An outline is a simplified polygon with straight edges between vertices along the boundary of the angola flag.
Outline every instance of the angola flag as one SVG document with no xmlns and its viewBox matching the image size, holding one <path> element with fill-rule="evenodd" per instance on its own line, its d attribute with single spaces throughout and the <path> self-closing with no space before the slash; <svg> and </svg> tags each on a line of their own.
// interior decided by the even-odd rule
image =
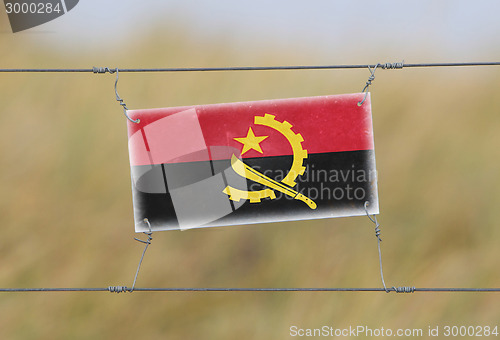
<svg viewBox="0 0 500 340">
<path fill-rule="evenodd" d="M 139 123 L 128 122 L 129 150 L 136 232 L 146 231 L 145 217 L 150 221 L 153 230 L 165 230 L 351 216 L 365 214 L 364 202 L 369 202 L 368 209 L 370 214 L 378 214 L 378 201 L 370 95 L 360 107 L 364 93 L 300 98 L 127 111 L 131 119 L 140 119 Z"/>
</svg>

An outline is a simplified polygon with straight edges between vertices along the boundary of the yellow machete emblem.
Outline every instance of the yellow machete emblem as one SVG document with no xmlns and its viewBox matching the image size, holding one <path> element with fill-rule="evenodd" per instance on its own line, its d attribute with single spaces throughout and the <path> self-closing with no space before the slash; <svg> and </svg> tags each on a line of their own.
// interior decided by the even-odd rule
<svg viewBox="0 0 500 340">
<path fill-rule="evenodd" d="M 234 171 L 241 176 L 270 188 L 256 191 L 247 191 L 228 186 L 222 191 L 229 196 L 229 200 L 238 201 L 242 199 L 247 199 L 252 203 L 258 203 L 264 198 L 276 199 L 276 195 L 274 191 L 278 191 L 292 197 L 305 203 L 312 209 L 316 209 L 317 205 L 314 201 L 293 189 L 296 184 L 295 180 L 299 175 L 303 175 L 305 170 L 303 162 L 308 156 L 307 150 L 303 149 L 301 144 L 304 140 L 300 133 L 295 134 L 292 130 L 292 124 L 286 121 L 280 122 L 275 120 L 275 115 L 266 114 L 263 116 L 254 116 L 254 124 L 270 127 L 279 132 L 286 138 L 292 147 L 293 155 L 293 160 L 291 168 L 285 178 L 280 182 L 278 182 L 257 171 L 244 163 L 237 157 L 233 155 L 231 161 L 231 165 Z M 237 141 L 243 144 L 243 149 L 242 154 L 253 149 L 263 154 L 259 144 L 269 136 L 255 136 L 250 127 L 246 137 L 234 138 Z"/>
</svg>

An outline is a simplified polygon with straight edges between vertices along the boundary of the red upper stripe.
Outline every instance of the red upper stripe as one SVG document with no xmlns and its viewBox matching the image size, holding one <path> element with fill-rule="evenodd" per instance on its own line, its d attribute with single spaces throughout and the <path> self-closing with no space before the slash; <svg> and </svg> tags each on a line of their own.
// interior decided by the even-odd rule
<svg viewBox="0 0 500 340">
<path fill-rule="evenodd" d="M 364 93 L 354 94 L 325 96 L 248 102 L 153 109 L 127 111 L 132 119 L 141 119 L 139 124 L 128 122 L 130 159 L 132 165 L 158 164 L 186 161 L 203 161 L 230 158 L 232 153 L 242 152 L 243 144 L 233 139 L 246 137 L 250 127 L 256 137 L 269 136 L 259 143 L 263 153 L 250 149 L 241 157 L 267 157 L 293 154 L 292 147 L 283 133 L 268 125 L 255 124 L 255 116 L 273 115 L 275 121 L 290 123 L 293 134 L 299 134 L 303 137 L 302 148 L 307 150 L 309 154 L 318 153 L 363 150 L 373 149 L 373 135 L 370 100 L 369 94 L 363 106 L 356 105 L 364 97 Z M 227 146 L 227 152 L 221 152 L 220 146 Z"/>
</svg>

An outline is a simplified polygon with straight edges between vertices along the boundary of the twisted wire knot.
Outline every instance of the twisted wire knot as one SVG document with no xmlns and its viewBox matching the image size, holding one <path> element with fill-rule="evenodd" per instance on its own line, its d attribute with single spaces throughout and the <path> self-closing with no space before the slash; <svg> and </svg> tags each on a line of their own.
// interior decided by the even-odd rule
<svg viewBox="0 0 500 340">
<path fill-rule="evenodd" d="M 92 70 L 94 74 L 100 73 L 101 74 L 108 73 L 112 74 L 116 72 L 118 70 L 107 67 L 96 67 L 94 66 Z"/>
<path fill-rule="evenodd" d="M 371 74 L 370 75 L 362 91 L 362 93 L 365 93 L 364 97 L 361 101 L 357 103 L 358 106 L 362 106 L 366 99 L 368 94 L 368 91 L 367 91 L 372 82 L 375 78 L 375 72 L 377 68 L 381 64 L 376 64 L 372 70 L 370 66 L 368 66 L 368 68 Z"/>
<path fill-rule="evenodd" d="M 114 293 L 119 293 L 131 291 L 125 286 L 109 286 L 108 289 L 109 292 Z"/>
<path fill-rule="evenodd" d="M 379 64 L 379 67 L 383 69 L 402 69 L 404 66 L 404 61 L 400 62 L 390 63 Z"/>
<path fill-rule="evenodd" d="M 392 290 L 397 293 L 413 293 L 415 292 L 415 288 L 413 285 L 412 287 L 408 286 L 406 287 L 392 287 Z"/>
<path fill-rule="evenodd" d="M 124 101 L 118 94 L 117 89 L 117 85 L 119 77 L 119 69 L 117 68 L 101 67 L 95 67 L 95 65 L 92 69 L 93 73 L 95 74 L 99 73 L 100 74 L 108 73 L 112 74 L 116 73 L 116 78 L 114 87 L 115 91 L 116 99 L 122 107 L 125 117 L 130 121 L 134 123 L 139 123 L 140 119 L 133 120 L 128 116 L 127 111 L 128 109 Z"/>
<path fill-rule="evenodd" d="M 400 62 L 390 63 L 379 63 L 375 64 L 373 70 L 369 64 L 368 68 L 371 74 L 370 75 L 361 93 L 365 93 L 364 97 L 359 103 L 358 101 L 358 106 L 362 106 L 366 99 L 368 94 L 368 89 L 372 84 L 372 82 L 375 78 L 375 72 L 377 68 L 388 69 L 402 69 L 404 66 L 404 61 Z"/>
<path fill-rule="evenodd" d="M 382 241 L 381 236 L 380 238 L 381 232 L 380 225 L 375 215 L 373 215 L 373 217 L 370 216 L 367 208 L 369 204 L 369 203 L 367 200 L 364 204 L 365 213 L 371 221 L 371 222 L 375 224 L 375 235 L 380 243 Z"/>
<path fill-rule="evenodd" d="M 375 227 L 375 235 L 379 241 L 382 241 L 381 236 L 380 238 L 381 233 L 380 224 L 379 226 L 378 221 Z"/>
<path fill-rule="evenodd" d="M 373 72 L 369 77 L 362 92 L 366 92 L 365 91 L 372 83 L 372 82 L 375 78 L 375 76 Z"/>
</svg>

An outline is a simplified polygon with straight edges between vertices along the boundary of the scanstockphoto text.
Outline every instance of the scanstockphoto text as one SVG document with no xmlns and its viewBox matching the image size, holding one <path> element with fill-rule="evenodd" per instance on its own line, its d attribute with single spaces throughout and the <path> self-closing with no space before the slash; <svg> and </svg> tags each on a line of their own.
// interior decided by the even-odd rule
<svg viewBox="0 0 500 340">
<path fill-rule="evenodd" d="M 347 327 L 336 327 L 329 325 L 324 325 L 320 327 L 310 328 L 291 325 L 288 330 L 291 337 L 337 337 L 341 338 L 366 337 L 372 338 L 385 337 L 410 337 L 414 338 L 418 337 L 433 338 L 437 338 L 442 337 L 446 338 L 483 337 L 492 337 L 497 338 L 499 335 L 498 325 L 472 325 L 430 325 L 420 328 L 399 328 L 371 327 L 364 325 L 350 325 Z"/>
</svg>

